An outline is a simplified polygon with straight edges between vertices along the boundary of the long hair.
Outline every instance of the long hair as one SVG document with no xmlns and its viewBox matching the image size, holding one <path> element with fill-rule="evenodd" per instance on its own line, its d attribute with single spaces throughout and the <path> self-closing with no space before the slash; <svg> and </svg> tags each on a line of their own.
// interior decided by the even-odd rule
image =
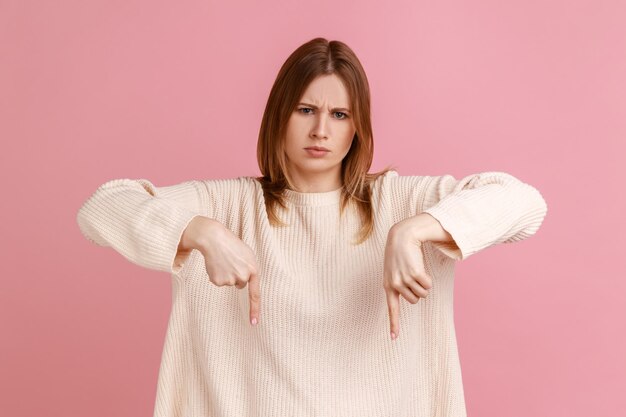
<svg viewBox="0 0 626 417">
<path fill-rule="evenodd" d="M 269 95 L 261 124 L 257 146 L 257 159 L 262 176 L 254 178 L 262 184 L 269 221 L 274 226 L 287 226 L 278 217 L 275 210 L 277 204 L 286 209 L 283 194 L 285 188 L 296 189 L 287 168 L 285 145 L 286 127 L 290 117 L 310 82 L 319 76 L 335 74 L 343 81 L 349 95 L 353 118 L 356 129 L 349 151 L 342 161 L 341 166 L 342 185 L 340 211 L 340 217 L 350 202 L 356 205 L 362 221 L 356 244 L 364 242 L 372 233 L 374 221 L 371 184 L 381 175 L 395 168 L 388 166 L 378 173 L 368 173 L 373 159 L 374 148 L 370 109 L 370 90 L 365 72 L 355 53 L 343 42 L 317 37 L 298 47 L 288 58 L 280 69 Z"/>
</svg>

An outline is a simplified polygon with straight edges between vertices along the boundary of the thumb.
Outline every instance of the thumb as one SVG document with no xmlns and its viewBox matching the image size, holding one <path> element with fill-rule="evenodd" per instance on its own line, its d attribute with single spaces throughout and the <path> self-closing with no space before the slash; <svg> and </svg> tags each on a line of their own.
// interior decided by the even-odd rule
<svg viewBox="0 0 626 417">
<path fill-rule="evenodd" d="M 248 283 L 249 300 L 250 308 L 250 321 L 252 325 L 258 324 L 260 315 L 260 288 L 259 281 L 257 273 L 251 273 Z"/>
</svg>

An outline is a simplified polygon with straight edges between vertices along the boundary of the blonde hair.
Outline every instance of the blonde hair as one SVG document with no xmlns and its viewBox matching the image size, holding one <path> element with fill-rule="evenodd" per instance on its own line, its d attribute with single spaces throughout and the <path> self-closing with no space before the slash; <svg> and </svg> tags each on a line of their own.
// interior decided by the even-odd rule
<svg viewBox="0 0 626 417">
<path fill-rule="evenodd" d="M 319 76 L 335 74 L 343 81 L 350 98 L 353 119 L 356 129 L 351 147 L 341 164 L 342 185 L 340 211 L 341 216 L 350 202 L 356 205 L 362 221 L 356 244 L 364 242 L 373 232 L 374 216 L 371 198 L 371 185 L 378 177 L 395 168 L 388 166 L 382 171 L 375 173 L 367 173 L 372 163 L 374 149 L 370 110 L 370 92 L 367 77 L 360 62 L 353 51 L 345 44 L 336 40 L 332 41 L 319 37 L 311 40 L 298 47 L 288 58 L 280 69 L 270 92 L 262 120 L 257 146 L 257 159 L 262 176 L 254 178 L 262 184 L 269 221 L 274 226 L 288 226 L 278 218 L 275 210 L 277 204 L 286 209 L 283 193 L 284 188 L 295 189 L 286 164 L 285 142 L 286 124 L 309 83 Z"/>
</svg>

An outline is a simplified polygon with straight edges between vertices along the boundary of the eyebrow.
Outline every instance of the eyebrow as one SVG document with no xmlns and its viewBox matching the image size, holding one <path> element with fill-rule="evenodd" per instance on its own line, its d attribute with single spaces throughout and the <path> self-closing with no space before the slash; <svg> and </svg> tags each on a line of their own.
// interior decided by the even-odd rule
<svg viewBox="0 0 626 417">
<path fill-rule="evenodd" d="M 350 109 L 344 108 L 333 108 L 332 111 L 333 112 L 337 111 L 350 112 Z M 317 109 L 318 109 L 318 107 L 312 104 L 302 102 L 298 104 L 301 105 L 305 105 L 312 108 Z"/>
</svg>

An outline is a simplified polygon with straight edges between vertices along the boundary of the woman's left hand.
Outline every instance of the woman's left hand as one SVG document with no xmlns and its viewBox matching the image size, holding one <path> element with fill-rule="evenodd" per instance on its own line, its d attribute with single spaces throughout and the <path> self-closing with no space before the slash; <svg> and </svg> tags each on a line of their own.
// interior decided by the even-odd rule
<svg viewBox="0 0 626 417">
<path fill-rule="evenodd" d="M 424 298 L 428 295 L 428 291 L 432 286 L 432 278 L 425 272 L 422 248 L 422 242 L 416 238 L 412 228 L 408 224 L 401 221 L 395 224 L 389 231 L 386 244 L 384 260 L 383 287 L 386 293 L 391 329 L 391 336 L 393 340 L 399 335 L 399 295 L 402 294 L 405 299 L 412 304 L 416 304 L 420 297 Z"/>
</svg>

